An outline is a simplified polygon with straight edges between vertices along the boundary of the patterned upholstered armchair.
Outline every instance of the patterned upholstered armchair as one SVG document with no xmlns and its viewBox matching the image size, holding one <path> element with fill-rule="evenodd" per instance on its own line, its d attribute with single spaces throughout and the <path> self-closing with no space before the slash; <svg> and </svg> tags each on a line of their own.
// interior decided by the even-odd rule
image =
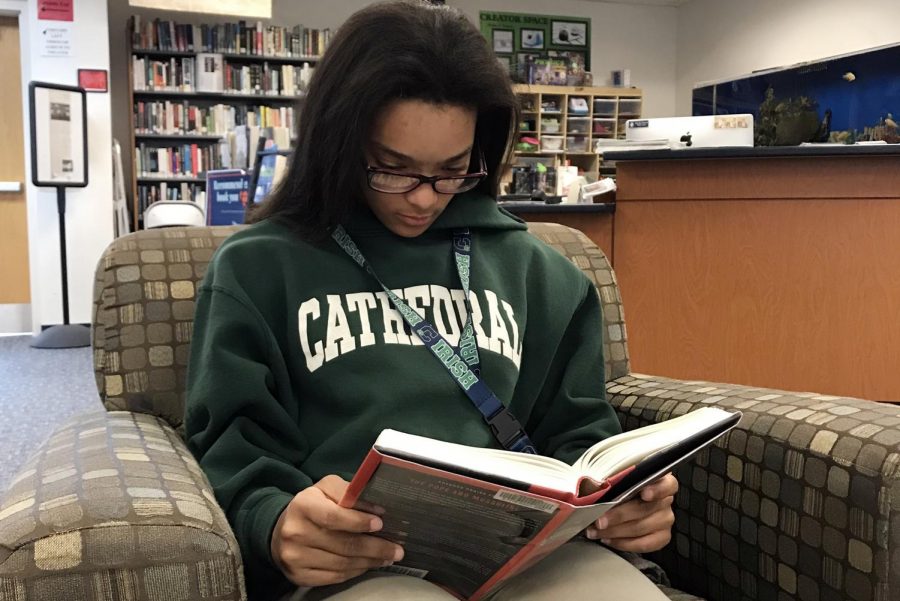
<svg viewBox="0 0 900 601">
<path fill-rule="evenodd" d="M 138 232 L 115 241 L 104 254 L 97 271 L 93 345 L 97 384 L 106 412 L 86 415 L 61 426 L 22 469 L 0 503 L 0 601 L 103 600 L 138 601 L 236 600 L 245 598 L 240 554 L 236 542 L 201 470 L 187 450 L 181 437 L 184 384 L 191 337 L 194 292 L 215 249 L 235 228 L 176 228 Z M 667 569 L 674 587 L 711 600 L 829 600 L 886 601 L 900 596 L 900 408 L 868 401 L 701 382 L 685 382 L 630 373 L 622 305 L 613 273 L 601 252 L 583 234 L 556 224 L 532 224 L 531 231 L 569 257 L 595 281 L 604 305 L 607 388 L 625 429 L 649 424 L 710 404 L 744 411 L 740 426 L 677 473 L 682 485 L 676 504 L 677 520 L 672 544 L 653 558 Z M 666 588 L 673 600 L 694 597 Z"/>
</svg>

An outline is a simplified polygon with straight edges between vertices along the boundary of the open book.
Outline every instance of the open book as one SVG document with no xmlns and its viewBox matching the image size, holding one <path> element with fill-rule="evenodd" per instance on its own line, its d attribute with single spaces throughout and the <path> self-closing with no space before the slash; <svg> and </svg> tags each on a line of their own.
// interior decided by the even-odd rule
<svg viewBox="0 0 900 601">
<path fill-rule="evenodd" d="M 736 425 L 742 414 L 706 407 L 670 420 L 613 436 L 590 447 L 572 466 L 553 458 L 494 449 L 474 448 L 384 429 L 354 477 L 340 505 L 365 509 L 373 505 L 384 509 L 384 527 L 378 535 L 403 545 L 406 553 L 402 562 L 383 569 L 421 577 L 440 585 L 458 597 L 477 600 L 492 592 L 503 580 L 529 567 L 583 530 L 612 507 L 634 496 L 642 487 L 665 474 Z"/>
</svg>

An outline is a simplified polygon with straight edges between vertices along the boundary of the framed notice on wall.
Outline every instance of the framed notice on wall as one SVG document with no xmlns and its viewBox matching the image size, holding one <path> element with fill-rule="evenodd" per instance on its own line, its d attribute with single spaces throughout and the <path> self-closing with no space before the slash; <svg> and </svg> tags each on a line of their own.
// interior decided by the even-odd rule
<svg viewBox="0 0 900 601">
<path fill-rule="evenodd" d="M 29 86 L 32 182 L 37 187 L 83 187 L 88 185 L 86 103 L 86 95 L 82 88 L 32 81 Z"/>
</svg>

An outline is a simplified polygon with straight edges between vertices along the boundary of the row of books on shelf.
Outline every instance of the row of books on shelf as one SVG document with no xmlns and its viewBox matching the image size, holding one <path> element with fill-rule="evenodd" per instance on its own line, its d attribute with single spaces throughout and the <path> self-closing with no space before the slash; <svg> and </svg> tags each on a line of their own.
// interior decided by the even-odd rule
<svg viewBox="0 0 900 601">
<path fill-rule="evenodd" d="M 240 125 L 226 134 L 219 146 L 223 156 L 223 164 L 228 165 L 228 168 L 250 170 L 254 168 L 257 157 L 256 153 L 260 138 L 270 140 L 277 148 L 286 149 L 291 148 L 291 129 L 286 127 L 264 127 Z"/>
<path fill-rule="evenodd" d="M 334 35 L 330 28 L 312 29 L 299 24 L 290 28 L 270 25 L 264 26 L 260 20 L 254 24 L 243 21 L 214 24 L 190 24 L 158 19 L 147 20 L 136 14 L 133 20 L 132 43 L 133 49 L 192 52 L 224 52 L 254 56 L 309 57 L 321 56 Z"/>
<path fill-rule="evenodd" d="M 195 143 L 164 147 L 152 146 L 140 143 L 135 150 L 135 171 L 145 178 L 188 177 L 199 178 L 205 176 L 205 172 L 210 169 L 230 168 L 230 165 L 223 164 L 225 157 L 219 145 L 203 146 Z"/>
<path fill-rule="evenodd" d="M 252 169 L 256 159 L 256 150 L 260 138 L 271 140 L 279 148 L 290 148 L 291 136 L 291 129 L 286 127 L 261 127 L 253 125 L 239 125 L 230 131 L 226 132 L 218 143 L 204 145 L 195 143 L 163 146 L 147 144 L 141 141 L 135 149 L 135 172 L 144 178 L 203 177 L 206 171 L 213 169 Z"/>
<path fill-rule="evenodd" d="M 141 216 L 150 204 L 157 201 L 166 200 L 193 201 L 204 207 L 206 206 L 206 194 L 204 186 L 194 183 L 183 182 L 179 183 L 160 182 L 156 183 L 140 183 L 137 189 L 138 199 L 137 206 L 138 212 Z"/>
<path fill-rule="evenodd" d="M 300 66 L 292 65 L 250 64 L 236 63 L 225 60 L 221 54 L 200 54 L 196 59 L 192 57 L 171 58 L 167 60 L 152 60 L 145 57 L 133 56 L 133 90 L 139 91 L 210 92 L 220 92 L 274 96 L 295 96 L 305 94 L 314 69 L 307 62 Z"/>
<path fill-rule="evenodd" d="M 234 105 L 218 104 L 210 106 L 203 106 L 187 101 L 155 101 L 151 102 L 139 101 L 134 104 L 133 124 L 136 134 L 180 134 L 223 135 L 240 125 L 267 127 L 277 127 L 292 128 L 295 121 L 294 108 L 290 106 L 272 107 L 260 105 Z"/>
<path fill-rule="evenodd" d="M 138 91 L 151 90 L 181 91 L 188 92 L 197 91 L 195 57 L 172 58 L 166 61 L 150 60 L 133 56 L 132 60 L 133 74 L 133 89 Z"/>
<path fill-rule="evenodd" d="M 303 67 L 291 65 L 271 65 L 267 63 L 246 65 L 230 64 L 226 60 L 223 69 L 223 90 L 235 90 L 245 94 L 256 94 L 261 93 L 267 95 L 294 96 L 304 94 L 307 90 L 313 70 L 307 63 Z"/>
</svg>

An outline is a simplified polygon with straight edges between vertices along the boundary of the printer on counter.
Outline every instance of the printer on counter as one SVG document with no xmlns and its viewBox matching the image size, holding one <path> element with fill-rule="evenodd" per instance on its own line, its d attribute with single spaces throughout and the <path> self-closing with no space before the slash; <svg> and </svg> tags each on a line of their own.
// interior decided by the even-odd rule
<svg viewBox="0 0 900 601">
<path fill-rule="evenodd" d="M 668 147 L 674 150 L 678 149 L 710 147 L 752 147 L 754 143 L 754 120 L 752 114 L 735 114 L 727 115 L 679 117 L 666 118 L 632 119 L 626 122 L 626 141 L 635 144 L 643 142 L 652 142 L 657 143 L 663 140 L 668 140 Z"/>
</svg>

